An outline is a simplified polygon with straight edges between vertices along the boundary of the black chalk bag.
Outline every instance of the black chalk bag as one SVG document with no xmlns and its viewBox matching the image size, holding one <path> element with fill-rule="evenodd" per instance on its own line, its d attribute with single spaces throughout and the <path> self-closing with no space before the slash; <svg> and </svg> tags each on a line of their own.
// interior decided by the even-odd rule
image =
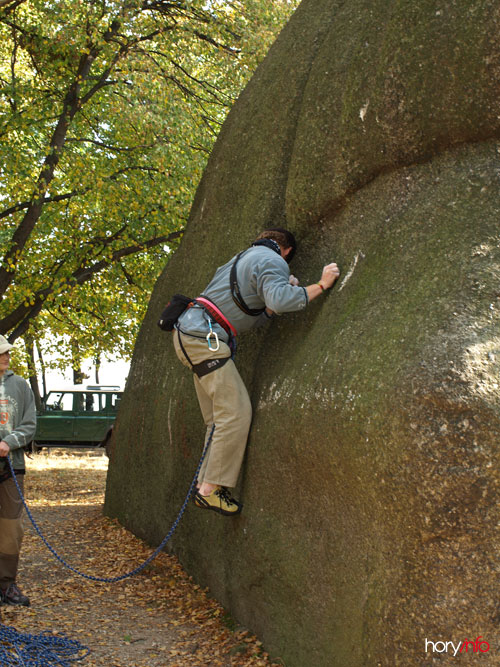
<svg viewBox="0 0 500 667">
<path fill-rule="evenodd" d="M 193 303 L 193 299 L 180 294 L 175 294 L 165 307 L 158 321 L 158 326 L 164 331 L 172 331 L 176 322 L 183 312 Z"/>
</svg>

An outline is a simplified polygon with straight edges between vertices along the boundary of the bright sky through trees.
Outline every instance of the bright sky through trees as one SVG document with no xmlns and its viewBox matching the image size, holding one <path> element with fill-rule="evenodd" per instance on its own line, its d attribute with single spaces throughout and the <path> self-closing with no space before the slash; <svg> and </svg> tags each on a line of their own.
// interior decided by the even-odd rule
<svg viewBox="0 0 500 667">
<path fill-rule="evenodd" d="M 260 0 L 206 1 L 129 0 L 125 2 L 76 0 L 0 0 L 0 309 L 0 332 L 14 339 L 22 337 L 29 346 L 35 342 L 63 366 L 105 354 L 129 355 L 155 280 L 167 259 L 165 249 L 177 247 L 197 184 L 224 116 L 298 2 Z"/>
</svg>

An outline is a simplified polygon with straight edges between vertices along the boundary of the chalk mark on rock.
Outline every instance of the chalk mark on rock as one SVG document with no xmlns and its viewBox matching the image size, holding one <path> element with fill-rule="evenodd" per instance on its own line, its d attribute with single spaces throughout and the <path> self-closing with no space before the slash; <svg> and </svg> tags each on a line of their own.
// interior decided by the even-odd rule
<svg viewBox="0 0 500 667">
<path fill-rule="evenodd" d="M 340 292 L 344 287 L 353 274 L 354 271 L 360 258 L 364 259 L 365 257 L 364 253 L 360 249 L 356 254 L 352 263 L 347 273 L 343 279 L 339 287 L 338 291 Z"/>
</svg>

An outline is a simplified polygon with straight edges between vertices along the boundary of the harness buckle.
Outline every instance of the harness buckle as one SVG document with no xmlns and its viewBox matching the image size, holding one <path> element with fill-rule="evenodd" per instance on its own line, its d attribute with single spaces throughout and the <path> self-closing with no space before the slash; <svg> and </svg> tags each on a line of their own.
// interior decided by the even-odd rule
<svg viewBox="0 0 500 667">
<path fill-rule="evenodd" d="M 207 335 L 206 337 L 208 346 L 208 349 L 215 352 L 219 350 L 220 346 L 219 339 L 217 333 L 211 330 Z M 212 340 L 213 338 L 215 347 L 212 347 Z"/>
</svg>

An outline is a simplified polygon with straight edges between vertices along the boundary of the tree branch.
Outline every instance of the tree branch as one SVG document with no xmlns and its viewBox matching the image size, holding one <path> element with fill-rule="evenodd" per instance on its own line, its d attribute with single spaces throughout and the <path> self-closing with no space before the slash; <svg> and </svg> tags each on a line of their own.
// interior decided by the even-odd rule
<svg viewBox="0 0 500 667">
<path fill-rule="evenodd" d="M 216 47 L 217 49 L 221 49 L 227 52 L 232 55 L 237 55 L 235 54 L 241 53 L 241 49 L 237 49 L 218 42 L 208 35 L 202 33 L 197 30 L 188 30 L 187 31 L 193 34 L 201 40 L 205 41 Z"/>
<path fill-rule="evenodd" d="M 120 261 L 118 264 L 127 281 L 129 285 L 136 287 L 142 291 L 145 291 L 144 287 L 143 287 L 136 282 L 133 277 L 126 269 Z"/>
<path fill-rule="evenodd" d="M 133 146 L 127 147 L 120 147 L 109 144 L 93 139 L 82 137 L 80 138 L 68 138 L 66 143 L 89 143 L 95 145 L 100 148 L 116 153 L 128 153 L 133 152 L 139 150 L 145 150 L 150 149 L 156 146 L 158 142 L 151 144 L 138 144 Z"/>
<path fill-rule="evenodd" d="M 216 102 L 222 106 L 228 107 L 227 101 L 226 103 L 218 96 L 220 95 L 224 97 L 232 103 L 235 99 L 223 91 L 218 87 L 206 81 L 198 79 L 191 74 L 179 63 L 174 60 L 169 61 L 178 69 L 188 78 L 196 83 L 201 87 L 209 94 L 213 96 Z"/>
<path fill-rule="evenodd" d="M 79 195 L 84 194 L 92 188 L 87 188 L 83 190 L 75 190 L 75 191 L 59 195 L 52 197 L 45 197 L 43 200 L 43 204 L 52 203 L 67 200 Z M 0 220 L 11 215 L 18 211 L 29 208 L 32 202 L 28 201 L 20 202 L 13 206 L 0 212 Z"/>
<path fill-rule="evenodd" d="M 112 265 L 117 263 L 122 258 L 148 250 L 159 245 L 168 243 L 182 236 L 185 230 L 179 230 L 164 236 L 155 237 L 144 242 L 116 250 L 111 254 L 110 258 L 98 261 L 89 266 L 76 269 L 68 278 L 66 291 L 87 282 L 95 275 Z M 22 304 L 0 321 L 0 331 L 3 335 L 12 330 L 8 341 L 14 341 L 28 330 L 31 320 L 40 313 L 48 296 L 54 292 L 55 286 L 52 284 L 47 287 L 39 290 L 34 294 L 30 305 L 26 306 Z"/>
<path fill-rule="evenodd" d="M 3 295 L 13 280 L 15 275 L 17 262 L 35 226 L 39 219 L 43 208 L 47 190 L 54 176 L 55 170 L 72 120 L 82 106 L 82 102 L 79 98 L 82 84 L 88 77 L 93 63 L 98 53 L 96 47 L 89 47 L 88 52 L 83 54 L 80 58 L 76 74 L 73 81 L 70 85 L 63 103 L 63 109 L 53 133 L 49 145 L 49 153 L 46 157 L 33 192 L 30 204 L 22 220 L 13 234 L 10 248 L 6 253 L 0 269 L 0 295 Z M 118 30 L 119 24 L 114 21 L 108 31 L 109 35 Z"/>
<path fill-rule="evenodd" d="M 0 9 L 5 8 L 4 12 L 5 11 L 11 11 L 27 0 L 0 0 Z"/>
<path fill-rule="evenodd" d="M 132 165 L 118 170 L 112 174 L 102 179 L 104 181 L 115 181 L 121 175 L 130 171 L 135 171 L 135 170 L 154 173 L 162 173 L 158 168 L 138 165 Z M 91 186 L 86 188 L 51 197 L 45 197 L 42 204 L 55 203 L 68 200 L 74 197 L 86 194 L 92 190 Z M 20 202 L 11 207 L 0 212 L 0 219 L 5 218 L 19 211 L 29 208 L 32 202 L 28 201 Z M 142 147 L 139 146 L 124 150 L 136 150 Z"/>
</svg>

